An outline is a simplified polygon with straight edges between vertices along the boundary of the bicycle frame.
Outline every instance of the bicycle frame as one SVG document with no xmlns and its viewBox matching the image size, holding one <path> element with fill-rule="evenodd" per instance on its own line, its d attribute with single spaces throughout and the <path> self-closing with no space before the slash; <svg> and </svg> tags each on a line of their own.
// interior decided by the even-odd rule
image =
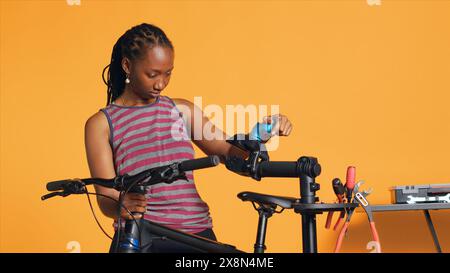
<svg viewBox="0 0 450 273">
<path fill-rule="evenodd" d="M 198 252 L 211 253 L 246 253 L 238 249 L 235 246 L 211 240 L 192 234 L 191 234 L 167 227 L 148 220 L 140 219 L 142 221 L 138 221 L 140 228 L 143 233 L 148 232 L 157 236 L 164 237 L 187 245 L 194 250 L 197 250 Z M 119 243 L 128 243 L 125 241 L 120 241 L 119 239 Z"/>
</svg>

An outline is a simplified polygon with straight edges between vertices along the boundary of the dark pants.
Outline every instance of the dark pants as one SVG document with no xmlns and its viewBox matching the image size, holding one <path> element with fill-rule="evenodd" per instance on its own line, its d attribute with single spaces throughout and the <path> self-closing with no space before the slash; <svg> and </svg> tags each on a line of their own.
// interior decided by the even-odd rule
<svg viewBox="0 0 450 273">
<path fill-rule="evenodd" d="M 186 244 L 179 242 L 175 241 L 171 239 L 155 235 L 144 231 L 141 235 L 141 246 L 142 248 L 141 253 L 195 253 L 200 251 Z M 216 237 L 212 229 L 207 229 L 199 233 L 194 234 L 211 240 L 217 241 Z M 116 247 L 117 241 L 117 233 L 116 233 L 111 244 L 109 252 L 113 253 Z"/>
</svg>

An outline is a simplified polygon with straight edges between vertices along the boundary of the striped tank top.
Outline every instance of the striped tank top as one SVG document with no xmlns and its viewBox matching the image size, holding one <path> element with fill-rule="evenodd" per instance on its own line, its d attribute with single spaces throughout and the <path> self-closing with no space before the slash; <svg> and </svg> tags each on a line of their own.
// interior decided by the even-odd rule
<svg viewBox="0 0 450 273">
<path fill-rule="evenodd" d="M 153 103 L 143 106 L 120 106 L 113 103 L 100 110 L 106 115 L 109 124 L 110 132 L 109 138 L 113 153 L 115 171 L 117 175 L 127 174 L 132 175 L 148 169 L 194 158 L 194 150 L 191 142 L 181 113 L 169 97 L 160 95 Z M 170 184 L 163 183 L 149 186 L 146 193 L 147 204 L 144 219 L 161 224 L 168 227 L 191 233 L 197 233 L 212 227 L 212 220 L 210 216 L 208 205 L 202 200 L 198 193 L 195 185 L 193 172 L 189 170 L 186 174 L 186 179 L 179 179 Z"/>
</svg>

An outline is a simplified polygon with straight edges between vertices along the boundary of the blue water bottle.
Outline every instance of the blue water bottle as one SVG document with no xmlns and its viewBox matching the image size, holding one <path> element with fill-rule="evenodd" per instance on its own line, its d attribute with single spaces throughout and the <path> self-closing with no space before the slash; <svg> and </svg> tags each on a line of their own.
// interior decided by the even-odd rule
<svg viewBox="0 0 450 273">
<path fill-rule="evenodd" d="M 269 140 L 271 138 L 272 124 L 264 123 L 260 123 L 258 122 L 253 128 L 250 133 L 249 136 L 251 140 L 257 140 L 260 142 L 265 142 Z"/>
</svg>

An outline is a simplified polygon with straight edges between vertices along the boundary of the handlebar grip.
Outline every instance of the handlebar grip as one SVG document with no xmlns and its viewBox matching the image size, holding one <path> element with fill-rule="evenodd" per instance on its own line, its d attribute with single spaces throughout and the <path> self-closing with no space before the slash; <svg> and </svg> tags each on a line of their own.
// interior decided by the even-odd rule
<svg viewBox="0 0 450 273">
<path fill-rule="evenodd" d="M 260 163 L 257 171 L 261 178 L 262 177 L 299 177 L 299 172 L 297 168 L 297 162 L 291 161 L 277 161 L 275 162 L 262 162 Z"/>
<path fill-rule="evenodd" d="M 189 171 L 206 168 L 217 166 L 220 162 L 219 156 L 215 155 L 214 156 L 210 156 L 197 159 L 188 160 L 180 162 L 178 166 L 180 172 L 184 172 Z"/>
<path fill-rule="evenodd" d="M 48 191 L 57 191 L 65 189 L 62 187 L 64 186 L 73 182 L 74 181 L 68 180 L 61 180 L 59 181 L 55 181 L 47 183 L 46 187 Z"/>
</svg>

